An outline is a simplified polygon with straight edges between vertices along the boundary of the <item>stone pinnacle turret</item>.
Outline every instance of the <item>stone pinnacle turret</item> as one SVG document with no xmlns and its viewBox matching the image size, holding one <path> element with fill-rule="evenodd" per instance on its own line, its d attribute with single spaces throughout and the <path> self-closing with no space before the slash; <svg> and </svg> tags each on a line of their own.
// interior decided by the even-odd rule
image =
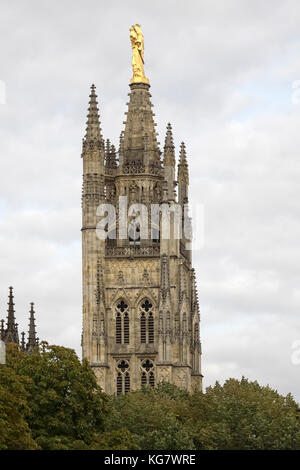
<svg viewBox="0 0 300 470">
<path fill-rule="evenodd" d="M 36 336 L 36 332 L 34 312 L 34 303 L 31 303 L 29 322 L 28 340 L 26 346 L 26 350 L 29 354 L 30 353 L 34 352 L 34 350 L 38 345 L 37 337 Z"/>
<path fill-rule="evenodd" d="M 9 287 L 9 296 L 8 309 L 7 322 L 7 326 L 5 334 L 5 342 L 8 343 L 14 343 L 19 344 L 18 325 L 15 321 L 15 314 L 13 298 L 14 298 L 13 293 L 13 287 Z"/>
<path fill-rule="evenodd" d="M 172 132 L 172 128 L 170 123 L 168 123 L 166 135 L 165 139 L 164 152 L 164 176 L 167 183 L 167 201 L 175 201 L 176 197 L 175 188 L 175 149 L 174 145 Z"/>
<path fill-rule="evenodd" d="M 91 89 L 89 105 L 87 119 L 85 136 L 83 140 L 83 153 L 88 150 L 92 150 L 104 146 L 104 143 L 101 132 L 99 112 L 96 92 L 96 88 L 94 84 L 92 84 Z"/>
</svg>

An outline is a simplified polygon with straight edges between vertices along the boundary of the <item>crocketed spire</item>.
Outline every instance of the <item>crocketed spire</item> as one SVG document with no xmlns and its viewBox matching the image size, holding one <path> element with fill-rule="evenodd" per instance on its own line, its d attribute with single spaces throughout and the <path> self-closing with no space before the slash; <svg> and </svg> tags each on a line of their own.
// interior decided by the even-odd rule
<svg viewBox="0 0 300 470">
<path fill-rule="evenodd" d="M 155 129 L 154 115 L 152 111 L 152 103 L 149 101 L 151 96 L 149 90 L 150 85 L 143 83 L 133 83 L 130 85 L 131 91 L 128 97 L 130 97 L 128 105 L 127 119 L 125 123 L 124 140 L 124 165 L 136 165 L 141 167 L 142 172 L 144 167 L 157 168 L 157 172 L 161 166 L 160 155 L 161 154 L 156 137 L 157 133 Z"/>
<path fill-rule="evenodd" d="M 83 140 L 83 154 L 86 150 L 99 147 L 103 147 L 104 143 L 101 132 L 99 113 L 97 98 L 96 92 L 96 88 L 94 84 L 92 84 L 88 111 L 87 120 L 86 134 Z"/>
<path fill-rule="evenodd" d="M 13 287 L 9 287 L 9 296 L 7 322 L 7 327 L 5 333 L 5 342 L 8 343 L 14 343 L 19 344 L 18 325 L 15 321 L 15 314 L 13 298 L 14 298 L 13 293 Z"/>
<path fill-rule="evenodd" d="M 34 350 L 38 345 L 38 341 L 36 336 L 36 332 L 34 312 L 34 303 L 31 302 L 30 315 L 29 319 L 29 323 L 28 340 L 26 346 L 26 352 L 30 353 L 34 352 Z"/>
<path fill-rule="evenodd" d="M 164 166 L 174 166 L 175 164 L 175 153 L 174 148 L 175 150 L 173 139 L 172 128 L 170 123 L 168 123 L 167 128 L 164 147 Z"/>
<path fill-rule="evenodd" d="M 180 148 L 179 160 L 178 169 L 178 183 L 183 183 L 187 185 L 189 184 L 188 163 L 187 164 L 186 150 L 184 142 L 182 142 Z"/>
</svg>

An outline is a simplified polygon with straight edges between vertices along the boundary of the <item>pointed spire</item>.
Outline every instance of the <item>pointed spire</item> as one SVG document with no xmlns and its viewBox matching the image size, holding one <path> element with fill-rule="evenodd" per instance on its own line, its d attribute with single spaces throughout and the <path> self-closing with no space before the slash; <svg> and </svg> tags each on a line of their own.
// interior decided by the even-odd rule
<svg viewBox="0 0 300 470">
<path fill-rule="evenodd" d="M 181 142 L 180 151 L 179 161 L 179 165 L 183 165 L 187 167 L 188 165 L 187 161 L 186 152 L 185 143 L 183 142 Z"/>
<path fill-rule="evenodd" d="M 86 131 L 85 136 L 83 140 L 83 154 L 87 147 L 92 148 L 97 147 L 104 146 L 104 142 L 101 133 L 99 113 L 97 98 L 96 92 L 96 88 L 94 84 L 92 84 L 91 87 L 90 99 L 89 104 L 86 127 Z"/>
<path fill-rule="evenodd" d="M 128 106 L 127 118 L 125 123 L 124 140 L 124 162 L 126 166 L 126 173 L 130 171 L 131 167 L 134 167 L 133 172 L 143 172 L 147 166 L 151 168 L 154 164 L 154 172 L 159 172 L 161 164 L 160 156 L 161 154 L 157 140 L 156 123 L 154 121 L 154 114 L 152 111 L 152 104 L 150 100 L 151 96 L 149 90 L 150 85 L 145 83 L 133 83 L 130 85 L 131 91 Z M 147 135 L 147 141 L 145 138 Z"/>
<path fill-rule="evenodd" d="M 167 127 L 166 138 L 165 136 L 164 155 L 164 166 L 174 166 L 175 164 L 175 153 L 174 149 L 175 149 L 174 145 L 172 132 L 172 128 L 170 123 L 168 123 Z"/>
<path fill-rule="evenodd" d="M 19 344 L 18 328 L 18 324 L 16 323 L 15 322 L 15 314 L 13 298 L 14 298 L 13 293 L 13 287 L 9 287 L 9 295 L 7 322 L 7 327 L 5 333 L 5 342 L 8 343 L 14 343 Z"/>
<path fill-rule="evenodd" d="M 26 350 L 28 353 L 32 353 L 36 347 L 37 345 L 36 331 L 35 326 L 34 307 L 34 303 L 31 302 L 31 304 L 29 322 L 28 341 L 26 345 Z"/>
<path fill-rule="evenodd" d="M 166 148 L 170 148 L 174 149 L 174 145 L 173 138 L 171 122 L 167 124 L 167 129 L 164 148 L 166 151 Z"/>
<path fill-rule="evenodd" d="M 182 142 L 180 148 L 179 160 L 178 169 L 178 182 L 179 186 L 181 184 L 185 185 L 185 197 L 187 197 L 187 187 L 189 183 L 189 176 L 187 158 L 186 154 L 186 150 L 184 142 Z"/>
</svg>

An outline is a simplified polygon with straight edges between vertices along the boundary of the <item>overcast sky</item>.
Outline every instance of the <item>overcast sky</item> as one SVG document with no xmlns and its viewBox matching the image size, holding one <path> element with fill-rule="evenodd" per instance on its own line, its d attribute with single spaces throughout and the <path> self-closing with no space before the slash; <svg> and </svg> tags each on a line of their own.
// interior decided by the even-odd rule
<svg viewBox="0 0 300 470">
<path fill-rule="evenodd" d="M 1 1 L 0 8 L 0 79 L 6 85 L 6 103 L 0 106 L 0 317 L 6 317 L 8 286 L 14 285 L 17 317 L 21 329 L 27 329 L 29 302 L 36 302 L 38 337 L 73 348 L 80 354 L 81 316 L 81 140 L 84 134 L 90 83 L 94 82 L 97 87 L 103 134 L 117 145 L 124 119 L 131 68 L 130 26 L 136 22 L 142 25 L 145 41 L 145 72 L 150 81 L 156 121 L 162 144 L 167 122 L 172 122 L 177 153 L 182 139 L 186 144 L 190 171 L 191 199 L 205 205 L 205 245 L 194 254 L 201 310 L 204 386 L 229 378 L 245 376 L 271 386 L 284 394 L 292 392 L 300 402 L 299 366 L 292 361 L 293 346 L 300 338 L 300 230 L 299 207 L 300 158 L 300 1 L 254 0 L 207 0 L 71 1 Z"/>
</svg>

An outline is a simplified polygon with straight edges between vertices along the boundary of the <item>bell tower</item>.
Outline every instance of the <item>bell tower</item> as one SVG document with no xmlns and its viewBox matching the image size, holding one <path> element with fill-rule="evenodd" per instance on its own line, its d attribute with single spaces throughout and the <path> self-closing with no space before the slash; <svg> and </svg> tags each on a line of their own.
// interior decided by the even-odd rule
<svg viewBox="0 0 300 470">
<path fill-rule="evenodd" d="M 133 76 L 131 80 L 128 107 L 124 129 L 121 133 L 118 151 L 110 141 L 102 138 L 95 85 L 91 89 L 86 132 L 83 142 L 82 240 L 83 320 L 82 349 L 84 358 L 88 359 L 104 392 L 111 394 L 125 393 L 145 385 L 154 386 L 161 381 L 168 381 L 189 390 L 202 388 L 201 362 L 200 319 L 195 273 L 192 267 L 191 249 L 187 249 L 184 226 L 186 220 L 185 210 L 188 205 L 188 191 L 189 177 L 185 144 L 181 144 L 176 182 L 176 156 L 171 124 L 167 125 L 164 147 L 160 150 L 152 108 L 149 80 L 144 76 L 144 42 L 140 25 L 135 25 L 130 30 Z M 101 222 L 111 207 L 115 217 L 115 222 L 106 224 L 103 229 Z M 106 235 L 99 237 L 100 224 Z M 178 184 L 178 197 L 175 191 Z"/>
</svg>

